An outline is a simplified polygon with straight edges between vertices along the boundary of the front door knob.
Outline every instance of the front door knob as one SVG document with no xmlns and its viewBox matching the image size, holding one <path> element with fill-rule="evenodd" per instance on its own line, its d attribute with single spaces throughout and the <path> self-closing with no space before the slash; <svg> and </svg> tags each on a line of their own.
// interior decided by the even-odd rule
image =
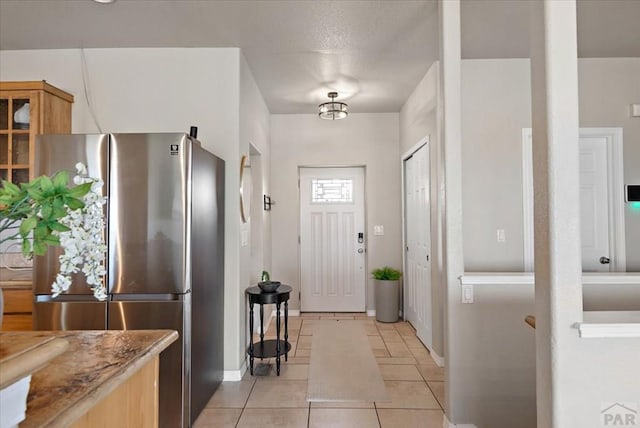
<svg viewBox="0 0 640 428">
<path fill-rule="evenodd" d="M 608 264 L 610 263 L 610 259 L 606 257 L 604 257 L 604 256 L 600 258 L 599 261 L 602 264 Z"/>
<path fill-rule="evenodd" d="M 364 252 L 364 249 L 362 248 L 358 248 L 357 251 L 360 255 L 361 254 Z"/>
</svg>

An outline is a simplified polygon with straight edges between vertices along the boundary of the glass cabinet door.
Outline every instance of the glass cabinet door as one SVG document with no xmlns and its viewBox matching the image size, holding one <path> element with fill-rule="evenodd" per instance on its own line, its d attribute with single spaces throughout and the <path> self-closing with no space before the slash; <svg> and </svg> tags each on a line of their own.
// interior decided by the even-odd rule
<svg viewBox="0 0 640 428">
<path fill-rule="evenodd" d="M 33 143 L 34 138 L 31 132 L 31 97 L 27 92 L 22 94 L 4 95 L 0 99 L 0 179 L 7 180 L 16 184 L 28 182 L 30 178 L 30 161 L 32 157 Z"/>
</svg>

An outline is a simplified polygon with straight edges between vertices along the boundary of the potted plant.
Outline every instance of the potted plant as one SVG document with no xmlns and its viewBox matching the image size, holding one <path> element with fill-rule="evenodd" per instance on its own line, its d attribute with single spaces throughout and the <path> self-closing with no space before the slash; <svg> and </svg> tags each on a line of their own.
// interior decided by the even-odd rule
<svg viewBox="0 0 640 428">
<path fill-rule="evenodd" d="M 397 322 L 399 315 L 399 281 L 402 275 L 401 271 L 388 266 L 372 270 L 372 275 L 374 280 L 375 292 L 376 320 L 382 322 Z"/>
</svg>

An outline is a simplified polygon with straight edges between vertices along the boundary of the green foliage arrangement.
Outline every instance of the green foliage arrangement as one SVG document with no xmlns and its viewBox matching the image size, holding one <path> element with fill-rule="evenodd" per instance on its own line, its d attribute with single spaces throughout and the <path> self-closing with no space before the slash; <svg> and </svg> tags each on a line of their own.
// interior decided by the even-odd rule
<svg viewBox="0 0 640 428">
<path fill-rule="evenodd" d="M 388 280 L 392 281 L 399 280 L 402 274 L 399 270 L 387 266 L 375 269 L 371 272 L 374 279 L 379 280 Z"/>
<path fill-rule="evenodd" d="M 91 189 L 92 183 L 85 183 L 69 188 L 68 183 L 69 177 L 67 171 L 60 171 L 51 178 L 47 176 L 41 176 L 28 183 L 22 183 L 18 186 L 3 179 L 0 191 L 0 232 L 2 236 L 0 243 L 20 238 L 22 242 L 22 251 L 25 256 L 29 256 L 33 253 L 37 255 L 45 255 L 48 246 L 60 246 L 60 237 L 52 232 L 66 232 L 71 229 L 59 221 L 68 215 L 69 210 L 76 210 L 84 208 L 85 204 L 82 199 Z M 33 248 L 28 237 L 33 231 Z M 4 236 L 4 231 L 14 231 L 8 233 Z"/>
</svg>

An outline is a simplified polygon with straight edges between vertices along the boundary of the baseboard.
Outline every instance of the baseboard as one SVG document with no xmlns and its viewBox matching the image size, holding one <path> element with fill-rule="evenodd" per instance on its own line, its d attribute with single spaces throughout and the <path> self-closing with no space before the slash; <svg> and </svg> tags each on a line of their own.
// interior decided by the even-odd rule
<svg viewBox="0 0 640 428">
<path fill-rule="evenodd" d="M 441 356 L 436 353 L 435 351 L 431 350 L 430 349 L 430 353 L 432 358 L 436 364 L 440 367 L 444 367 L 445 365 L 445 361 L 444 357 Z"/>
<path fill-rule="evenodd" d="M 371 317 L 375 317 L 376 315 L 376 311 L 374 310 L 368 310 L 366 311 L 367 315 L 367 316 Z"/>
<path fill-rule="evenodd" d="M 300 316 L 300 310 L 290 309 L 288 311 L 288 316 L 292 317 L 296 317 Z M 267 323 L 267 327 L 271 321 L 276 315 L 276 310 L 274 309 L 270 315 L 270 317 Z M 281 312 L 281 316 L 284 316 L 284 310 L 282 309 L 279 311 Z"/>
<path fill-rule="evenodd" d="M 443 428 L 477 428 L 475 425 L 471 424 L 454 424 L 449 421 L 446 415 L 444 415 L 443 418 Z"/>
<path fill-rule="evenodd" d="M 240 369 L 238 370 L 224 370 L 223 377 L 223 381 L 234 381 L 234 382 L 243 380 L 242 379 L 242 378 L 247 370 L 247 363 L 245 359 L 242 364 Z"/>
</svg>

